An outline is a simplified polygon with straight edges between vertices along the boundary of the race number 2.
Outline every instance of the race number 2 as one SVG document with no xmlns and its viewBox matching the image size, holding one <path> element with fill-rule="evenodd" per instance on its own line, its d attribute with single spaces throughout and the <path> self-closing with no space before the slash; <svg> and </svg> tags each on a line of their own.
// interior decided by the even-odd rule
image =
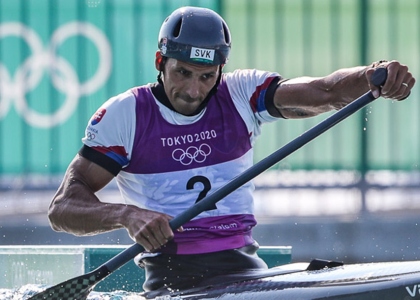
<svg viewBox="0 0 420 300">
<path fill-rule="evenodd" d="M 211 184 L 208 178 L 207 178 L 203 176 L 199 175 L 193 177 L 188 181 L 186 186 L 187 190 L 191 190 L 194 189 L 195 184 L 198 183 L 202 183 L 203 187 L 203 189 L 201 190 L 195 203 L 197 203 L 206 197 L 207 193 L 209 192 L 211 188 Z M 216 205 L 213 205 L 212 207 L 207 210 L 210 210 L 217 209 Z"/>
</svg>

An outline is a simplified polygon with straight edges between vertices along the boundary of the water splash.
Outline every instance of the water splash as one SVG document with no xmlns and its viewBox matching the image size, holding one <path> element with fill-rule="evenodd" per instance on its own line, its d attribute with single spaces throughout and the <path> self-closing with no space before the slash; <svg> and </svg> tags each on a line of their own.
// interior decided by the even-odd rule
<svg viewBox="0 0 420 300">
<path fill-rule="evenodd" d="M 37 285 L 30 284 L 14 289 L 0 289 L 0 300 L 26 300 L 37 293 L 42 291 L 50 286 L 42 285 Z M 125 291 L 103 292 L 97 292 L 93 291 L 88 296 L 87 300 L 145 300 L 145 298 L 138 294 L 130 292 Z"/>
</svg>

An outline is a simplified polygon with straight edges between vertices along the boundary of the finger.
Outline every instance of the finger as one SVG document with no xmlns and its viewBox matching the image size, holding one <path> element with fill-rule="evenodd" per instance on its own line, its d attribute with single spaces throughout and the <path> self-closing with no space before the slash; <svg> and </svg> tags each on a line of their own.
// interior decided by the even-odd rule
<svg viewBox="0 0 420 300">
<path fill-rule="evenodd" d="M 381 95 L 381 92 L 380 87 L 373 85 L 371 81 L 372 80 L 372 76 L 375 70 L 376 69 L 371 68 L 366 71 L 366 77 L 368 78 L 369 86 L 370 89 L 374 97 L 377 98 Z"/>
<path fill-rule="evenodd" d="M 402 86 L 405 91 L 407 90 L 409 91 L 413 88 L 415 83 L 415 79 L 413 78 L 411 73 L 409 71 L 402 82 Z"/>
<path fill-rule="evenodd" d="M 162 236 L 159 229 L 155 227 L 153 230 L 146 228 L 141 231 L 140 236 L 140 244 L 144 246 L 147 251 L 153 251 L 158 249 L 167 242 L 167 239 Z"/>
<path fill-rule="evenodd" d="M 162 245 L 167 243 L 169 240 L 173 239 L 174 235 L 172 230 L 169 225 L 165 226 L 161 226 L 160 228 L 160 232 L 159 239 L 162 243 Z"/>
<path fill-rule="evenodd" d="M 387 66 L 388 74 L 387 79 L 382 89 L 382 95 L 389 98 L 401 96 L 402 91 L 403 93 L 402 87 L 407 87 L 403 84 L 405 79 L 407 81 L 409 76 L 408 71 L 408 67 L 400 64 L 396 62 L 392 62 Z"/>
<path fill-rule="evenodd" d="M 399 97 L 396 97 L 397 100 L 400 101 L 404 100 L 409 97 L 411 93 L 411 89 L 412 89 L 415 83 L 415 79 L 412 77 L 408 78 L 410 79 L 405 80 L 402 84 L 402 89 L 401 87 L 402 93 Z"/>
<path fill-rule="evenodd" d="M 386 97 L 398 100 L 403 100 L 407 98 L 410 94 L 415 82 L 415 80 L 410 72 L 406 72 L 404 77 L 400 76 L 400 78 L 396 81 L 394 89 L 387 94 Z"/>
<path fill-rule="evenodd" d="M 401 84 L 401 86 L 397 94 L 391 96 L 394 98 L 398 100 L 403 100 L 407 98 L 410 95 L 411 91 L 412 86 L 413 88 L 414 83 L 411 79 L 411 76 L 408 76 L 411 74 L 407 74 Z"/>
<path fill-rule="evenodd" d="M 183 232 L 184 230 L 185 229 L 181 226 L 175 230 L 178 232 Z M 172 220 L 174 218 L 171 216 L 167 216 L 168 218 L 168 222 Z M 173 232 L 171 228 L 170 233 L 171 231 L 171 238 L 170 236 L 169 240 L 173 238 Z M 169 227 L 170 229 L 170 226 Z"/>
<path fill-rule="evenodd" d="M 143 235 L 145 239 L 147 239 L 148 242 L 151 246 L 151 250 L 156 250 L 160 248 L 164 245 L 170 240 L 173 239 L 174 235 L 171 228 L 170 229 L 169 223 L 166 222 L 161 224 L 160 225 L 146 231 L 144 231 Z"/>
</svg>

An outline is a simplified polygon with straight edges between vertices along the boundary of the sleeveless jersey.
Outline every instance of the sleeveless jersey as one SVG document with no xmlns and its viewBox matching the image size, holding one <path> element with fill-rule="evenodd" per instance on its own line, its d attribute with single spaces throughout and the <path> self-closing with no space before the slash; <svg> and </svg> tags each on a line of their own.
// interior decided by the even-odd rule
<svg viewBox="0 0 420 300">
<path fill-rule="evenodd" d="M 121 165 L 122 169 L 116 178 L 124 203 L 129 204 L 175 216 L 184 211 L 252 166 L 253 162 L 253 144 L 260 131 L 261 123 L 277 120 L 266 112 L 264 101 L 266 89 L 274 78 L 278 78 L 279 74 L 253 70 L 239 70 L 234 72 L 223 74 L 216 94 L 212 96 L 204 110 L 195 116 L 183 116 L 171 110 L 156 100 L 149 85 L 133 88 L 109 100 L 97 111 L 88 124 L 83 142 L 88 146 L 111 157 Z M 175 236 L 161 251 L 167 253 L 190 254 L 211 252 L 237 248 L 253 243 L 251 232 L 256 223 L 253 213 L 253 183 L 249 182 L 236 190 L 217 203 L 213 209 L 204 212 L 183 226 L 184 232 L 174 232 Z"/>
</svg>

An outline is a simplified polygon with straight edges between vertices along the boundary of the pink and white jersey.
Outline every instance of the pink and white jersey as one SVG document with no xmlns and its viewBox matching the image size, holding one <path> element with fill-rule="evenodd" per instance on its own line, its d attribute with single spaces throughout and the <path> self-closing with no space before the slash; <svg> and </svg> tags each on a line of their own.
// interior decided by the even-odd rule
<svg viewBox="0 0 420 300">
<path fill-rule="evenodd" d="M 268 114 L 264 104 L 265 93 L 272 80 L 281 77 L 276 73 L 253 70 L 239 70 L 234 72 L 223 74 L 217 92 L 209 101 L 205 109 L 196 116 L 185 116 L 177 113 L 160 103 L 152 94 L 150 85 L 137 87 L 110 99 L 97 111 L 88 124 L 83 142 L 88 146 L 112 158 L 123 167 L 116 178 L 124 203 L 129 204 L 175 216 L 184 211 L 209 194 L 221 187 L 253 165 L 253 144 L 260 131 L 261 123 L 277 120 Z M 174 232 L 175 238 L 161 252 L 184 254 L 212 252 L 241 247 L 252 243 L 251 230 L 256 223 L 253 213 L 253 185 L 250 181 L 217 203 L 216 208 L 204 212 L 188 223 L 184 225 L 184 232 Z"/>
</svg>

